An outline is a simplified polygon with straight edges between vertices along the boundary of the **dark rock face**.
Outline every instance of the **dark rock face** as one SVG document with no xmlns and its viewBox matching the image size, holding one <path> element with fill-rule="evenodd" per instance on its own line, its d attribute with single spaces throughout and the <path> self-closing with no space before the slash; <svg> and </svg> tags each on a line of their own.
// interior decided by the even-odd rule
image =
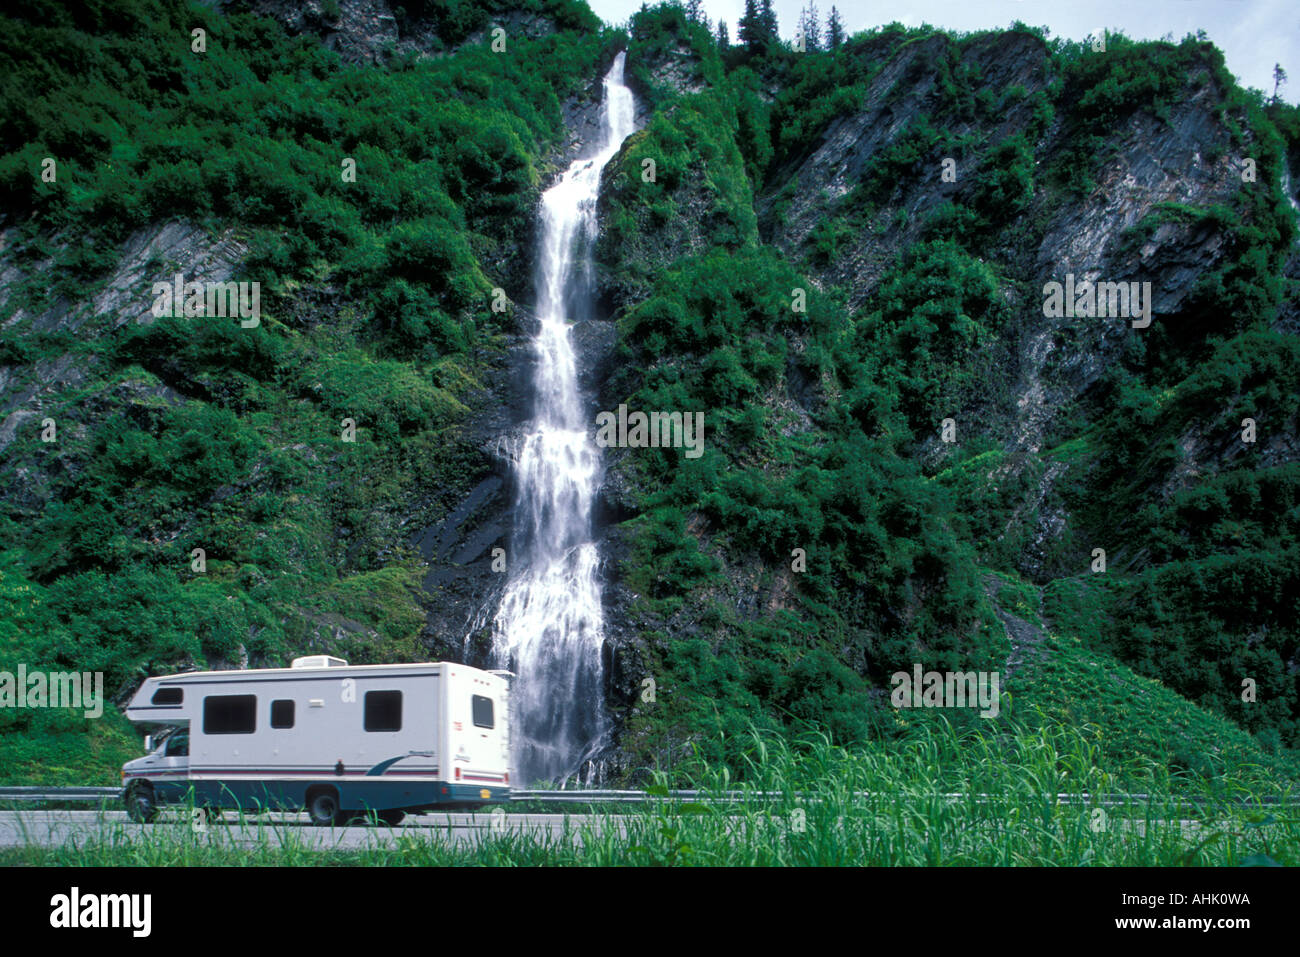
<svg viewBox="0 0 1300 957">
<path fill-rule="evenodd" d="M 639 82 L 633 73 L 630 85 L 642 103 L 652 102 L 660 96 L 698 93 L 706 88 L 706 83 L 701 77 L 702 66 L 699 56 L 684 42 L 679 41 L 675 46 L 666 50 L 652 63 L 646 63 L 650 79 L 647 83 Z"/>
<path fill-rule="evenodd" d="M 1300 280 L 1300 240 L 1298 240 L 1284 268 L 1283 275 L 1292 282 L 1290 297 L 1284 298 L 1279 309 L 1278 318 L 1273 327 L 1276 332 L 1291 335 L 1300 335 L 1300 292 L 1296 291 L 1300 286 L 1296 284 L 1296 280 Z"/>
<path fill-rule="evenodd" d="M 256 13 L 276 19 L 290 35 L 312 34 L 319 37 L 326 48 L 335 51 L 347 63 L 383 63 L 392 55 L 440 55 L 453 49 L 441 35 L 437 20 L 409 14 L 403 4 L 381 0 L 308 0 L 304 3 L 296 0 L 252 0 L 250 6 Z M 555 23 L 547 17 L 520 11 L 509 11 L 491 18 L 487 26 L 468 35 L 457 45 L 491 42 L 493 28 L 504 28 L 507 37 L 541 38 L 555 32 Z M 235 3 L 227 2 L 220 7 L 231 8 Z"/>
<path fill-rule="evenodd" d="M 397 50 L 400 38 L 398 21 L 391 6 L 384 0 L 311 0 L 301 3 L 290 0 L 256 0 L 251 4 L 253 11 L 277 20 L 290 35 L 313 34 L 319 36 L 324 46 L 337 52 L 345 61 L 355 63 L 382 62 L 385 49 Z"/>
<path fill-rule="evenodd" d="M 873 158 L 892 143 L 918 117 L 932 113 L 939 100 L 933 63 L 951 42 L 944 36 L 936 36 L 906 46 L 871 82 L 861 111 L 834 119 L 808 154 L 769 176 L 770 187 L 755 200 L 764 239 L 792 255 L 802 252 L 816 226 L 837 213 L 840 200 L 854 187 Z M 902 197 L 881 210 L 876 221 L 883 231 L 860 234 L 814 277 L 823 285 L 840 285 L 847 290 L 850 307 L 859 307 L 903 249 L 916 240 L 923 217 L 960 188 L 960 183 L 943 184 L 936 165 L 933 182 L 905 187 Z M 1019 83 L 1030 94 L 1047 86 L 1047 52 L 1041 41 L 1028 34 L 1010 34 L 973 44 L 965 53 L 965 63 L 981 72 L 991 90 Z M 978 128 L 974 122 L 957 120 L 951 131 L 958 137 L 976 131 L 988 134 L 993 142 L 1026 126 L 1032 109 L 1026 97 L 1007 110 L 993 129 Z M 789 203 L 782 202 L 782 188 L 793 181 L 798 184 Z M 972 165 L 960 174 L 974 180 L 980 167 Z M 897 226 L 900 211 L 906 211 L 906 225 Z"/>
<path fill-rule="evenodd" d="M 572 98 L 564 103 L 562 109 L 567 136 L 563 149 L 555 158 L 556 170 L 563 170 L 581 155 L 584 150 L 597 141 L 601 134 L 601 88 L 599 83 L 594 83 L 578 97 Z"/>
<path fill-rule="evenodd" d="M 1069 273 L 1092 280 L 1151 283 L 1153 323 L 1179 324 L 1198 278 L 1220 265 L 1226 252 L 1223 233 L 1199 225 L 1168 222 L 1159 226 L 1139 249 L 1129 249 L 1123 235 L 1163 202 L 1203 207 L 1227 201 L 1240 184 L 1241 155 L 1235 154 L 1226 131 L 1214 114 L 1221 92 L 1195 76 L 1167 124 L 1143 114 L 1135 114 L 1117 135 L 1122 147 L 1103 171 L 1097 188 L 1080 203 L 1063 206 L 1052 215 L 1032 262 L 1030 288 L 1034 292 Z M 1019 380 L 1007 449 L 1016 463 L 1023 453 L 1038 453 L 1061 411 L 1086 400 L 1110 364 L 1116 361 L 1129 336 L 1143 334 L 1121 319 L 1085 318 L 1048 319 L 1041 316 L 1041 299 L 1032 296 L 1024 305 L 1024 325 L 1015 347 Z M 1064 537 L 1064 511 L 1058 506 L 1038 509 L 1039 524 L 1021 561 L 1021 571 L 1036 581 L 1064 573 L 1060 560 L 1050 561 L 1044 551 L 1045 543 Z M 1034 491 L 1040 502 L 1054 502 L 1053 483 L 1062 470 L 1047 470 Z M 1054 349 L 1059 341 L 1072 342 L 1070 350 Z M 1221 153 L 1216 162 L 1204 158 Z"/>
<path fill-rule="evenodd" d="M 579 360 L 579 379 L 584 392 L 594 396 L 598 394 L 600 389 L 614 370 L 614 352 L 617 342 L 617 333 L 613 323 L 605 319 L 592 319 L 575 323 L 572 329 L 573 344 Z"/>
<path fill-rule="evenodd" d="M 598 203 L 599 236 L 595 250 L 596 288 L 599 314 L 609 317 L 647 297 L 656 275 L 682 256 L 708 249 L 709 237 L 732 219 L 734 213 L 722 207 L 705 158 L 699 156 L 671 190 L 662 185 L 648 185 L 630 178 L 645 173 L 610 172 L 623 169 L 625 157 L 641 140 L 658 103 L 666 96 L 699 93 L 708 87 L 700 76 L 702 67 L 698 55 L 682 42 L 645 62 L 627 62 L 626 79 L 636 98 L 638 132 L 629 137 L 607 168 Z M 643 188 L 652 191 L 657 198 L 671 202 L 672 214 L 641 218 L 634 233 L 615 237 L 609 228 L 613 194 L 619 194 L 618 202 L 626 205 L 635 191 Z M 743 164 L 737 150 L 725 158 L 732 168 L 725 172 L 743 181 Z M 753 233 L 752 214 L 745 210 L 746 222 L 735 225 L 737 234 Z"/>
<path fill-rule="evenodd" d="M 997 478 L 1009 487 L 1043 447 L 1063 411 L 1087 402 L 1099 380 L 1137 330 L 1116 318 L 1044 318 L 1042 286 L 1073 273 L 1078 281 L 1151 282 L 1155 323 L 1178 323 L 1198 279 L 1224 261 L 1224 234 L 1195 223 L 1163 222 L 1136 248 L 1124 235 L 1165 202 L 1203 208 L 1228 201 L 1240 185 L 1241 154 L 1218 115 L 1225 96 L 1206 70 L 1191 75 L 1166 121 L 1139 109 L 1111 134 L 1115 150 L 1101 172 L 1095 188 L 1077 201 L 1055 204 L 1043 190 L 989 253 L 1010 266 L 1009 278 L 1022 281 L 1024 294 L 1006 290 L 1016 314 L 1012 329 L 995 345 L 997 378 L 983 396 L 971 396 L 961 418 L 1004 444 L 1007 459 Z M 834 120 L 807 155 L 769 177 L 769 189 L 756 199 L 764 237 L 793 258 L 806 253 L 813 229 L 836 212 L 868 163 L 917 117 L 929 114 L 938 97 L 930 64 L 950 41 L 939 35 L 907 46 L 871 82 L 861 110 Z M 934 181 L 903 184 L 875 216 L 875 229 L 852 238 L 812 279 L 845 289 L 851 308 L 863 304 L 904 249 L 917 240 L 926 215 L 979 174 L 978 159 L 949 184 L 941 183 L 936 166 Z M 1052 465 L 1040 473 L 1005 534 L 1020 534 L 1019 522 L 1032 522 L 1019 570 L 1037 581 L 1063 573 L 1062 561 L 1076 564 L 1077 555 L 1047 555 L 1048 543 L 1068 538 L 1068 518 L 1053 486 L 1065 470 Z M 963 58 L 993 91 L 1016 83 L 1030 94 L 1048 87 L 1047 50 L 1035 36 L 1012 33 L 985 37 L 964 49 Z M 990 125 L 956 122 L 957 135 L 975 133 L 991 144 L 1028 126 L 1031 105 L 1025 96 Z M 1033 148 L 1038 167 L 1069 145 L 1059 118 Z M 935 437 L 924 443 L 919 455 L 934 468 L 942 460 L 943 448 Z M 992 399 L 998 394 L 1010 395 L 1010 403 Z"/>
<path fill-rule="evenodd" d="M 632 234 L 614 238 L 609 230 L 611 209 L 609 193 L 603 189 L 598 209 L 601 232 L 596 251 L 597 287 L 600 311 L 607 316 L 629 308 L 648 296 L 655 280 L 673 263 L 685 256 L 705 252 L 712 245 L 709 237 L 730 225 L 738 235 L 744 235 L 752 226 L 752 221 L 735 224 L 732 211 L 724 208 L 710 179 L 705 159 L 694 160 L 686 173 L 667 196 L 672 204 L 672 215 L 647 217 Z M 615 188 L 625 191 L 637 189 L 641 184 L 627 182 L 628 173 L 622 173 Z M 613 162 L 617 162 L 637 140 L 639 134 L 633 134 Z M 734 165 L 740 166 L 738 153 Z"/>
<path fill-rule="evenodd" d="M 183 273 L 186 281 L 225 281 L 232 278 L 248 249 L 229 230 L 215 237 L 191 223 L 169 222 L 136 231 L 123 244 L 113 273 L 92 297 L 78 302 L 58 301 L 35 313 L 19 307 L 4 321 L 4 327 L 44 333 L 66 331 L 97 337 L 132 322 L 144 325 L 153 322 L 151 285 L 157 281 L 170 281 L 177 272 Z M 8 260 L 4 253 L 12 249 L 12 234 L 8 231 L 0 237 L 0 289 L 7 300 L 23 276 L 41 276 L 52 268 L 52 259 L 22 268 Z"/>
<path fill-rule="evenodd" d="M 12 260 L 13 232 L 0 233 L 0 313 L 9 313 L 3 327 L 26 333 L 71 333 L 80 341 L 100 339 L 129 324 L 147 325 L 154 322 L 152 284 L 182 273 L 186 281 L 226 281 L 234 278 L 247 248 L 229 231 L 213 237 L 193 224 L 168 222 L 137 231 L 122 245 L 115 268 L 94 294 L 75 302 L 61 297 L 41 308 L 10 307 L 22 289 L 24 278 L 45 284 L 54 260 L 20 265 Z M 21 430 L 40 431 L 53 397 L 93 380 L 104 361 L 99 353 L 81 350 L 31 364 L 0 366 L 0 453 L 10 445 Z M 60 415 L 55 424 L 63 435 L 80 436 L 116 411 L 132 411 L 179 403 L 185 398 L 175 387 L 122 382 L 83 399 L 75 419 Z M 61 445 L 56 445 L 43 468 L 21 468 L 22 482 L 0 494 L 20 510 L 37 514 L 49 499 L 49 475 L 72 466 Z"/>
</svg>

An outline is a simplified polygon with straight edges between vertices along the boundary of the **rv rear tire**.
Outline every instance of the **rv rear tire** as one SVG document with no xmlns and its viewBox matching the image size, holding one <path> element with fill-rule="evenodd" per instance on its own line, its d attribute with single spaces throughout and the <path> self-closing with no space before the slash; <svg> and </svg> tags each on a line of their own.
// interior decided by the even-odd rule
<svg viewBox="0 0 1300 957">
<path fill-rule="evenodd" d="M 332 788 L 315 792 L 308 797 L 308 813 L 312 824 L 319 826 L 329 826 L 340 822 L 341 814 L 337 793 Z"/>
<path fill-rule="evenodd" d="M 392 827 L 399 826 L 406 816 L 404 811 L 400 810 L 388 810 L 377 813 L 378 820 L 385 825 Z"/>
</svg>

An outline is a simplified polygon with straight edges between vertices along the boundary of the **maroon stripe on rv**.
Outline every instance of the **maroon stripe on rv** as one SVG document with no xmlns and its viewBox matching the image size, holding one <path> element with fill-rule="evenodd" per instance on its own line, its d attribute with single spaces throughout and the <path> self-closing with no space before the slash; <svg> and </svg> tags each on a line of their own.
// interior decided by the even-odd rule
<svg viewBox="0 0 1300 957">
<path fill-rule="evenodd" d="M 246 769 L 196 768 L 186 771 L 150 771 L 126 772 L 124 777 L 162 777 L 180 775 L 218 775 L 229 776 L 250 774 L 284 776 L 298 775 L 303 776 L 366 777 L 366 770 L 345 771 L 342 775 L 338 774 L 331 768 L 324 768 L 313 770 L 289 769 Z M 390 775 L 426 775 L 437 774 L 437 767 L 425 769 L 413 769 L 389 770 L 383 775 L 374 775 L 374 777 Z"/>
<path fill-rule="evenodd" d="M 124 777 L 128 779 L 199 775 L 204 776 L 223 776 L 256 775 L 280 777 L 349 777 L 354 778 L 370 776 L 374 777 L 389 776 L 432 776 L 438 773 L 437 767 L 424 769 L 390 769 L 382 775 L 367 775 L 364 770 L 346 771 L 340 775 L 331 768 L 323 768 L 315 770 L 285 769 L 249 769 L 197 768 L 186 771 L 145 771 L 124 773 Z M 462 780 L 484 782 L 504 782 L 505 776 L 495 774 L 462 772 Z"/>
</svg>

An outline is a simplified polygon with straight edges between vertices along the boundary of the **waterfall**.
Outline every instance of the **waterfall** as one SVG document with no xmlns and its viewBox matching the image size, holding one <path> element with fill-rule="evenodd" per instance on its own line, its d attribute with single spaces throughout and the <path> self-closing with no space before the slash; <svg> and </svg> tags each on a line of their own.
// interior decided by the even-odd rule
<svg viewBox="0 0 1300 957">
<path fill-rule="evenodd" d="M 1295 213 L 1300 215 L 1300 204 L 1298 204 L 1292 190 L 1292 181 L 1288 164 L 1284 161 L 1282 165 L 1282 188 L 1288 202 Z M 1300 233 L 1296 238 L 1296 243 L 1300 245 Z"/>
<path fill-rule="evenodd" d="M 515 484 L 514 527 L 508 558 L 509 577 L 493 623 L 493 656 L 498 666 L 509 667 L 517 676 L 512 689 L 514 779 L 523 787 L 538 779 L 564 779 L 578 771 L 608 744 L 609 728 L 605 712 L 602 649 L 604 631 L 598 549 L 593 539 L 592 506 L 603 475 L 600 455 L 589 432 L 589 419 L 579 387 L 569 320 L 586 316 L 590 310 L 592 257 L 597 230 L 596 206 L 602 170 L 634 128 L 634 100 L 623 80 L 625 53 L 619 52 L 604 80 L 600 141 L 594 153 L 578 159 L 542 197 L 536 277 L 537 330 L 534 340 L 533 414 L 511 452 Z"/>
</svg>

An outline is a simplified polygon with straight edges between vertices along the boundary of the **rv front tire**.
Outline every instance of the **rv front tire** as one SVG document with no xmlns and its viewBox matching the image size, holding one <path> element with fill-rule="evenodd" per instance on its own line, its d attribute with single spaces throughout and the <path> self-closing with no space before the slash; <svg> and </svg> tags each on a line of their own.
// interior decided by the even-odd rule
<svg viewBox="0 0 1300 957">
<path fill-rule="evenodd" d="M 154 798 L 152 787 L 147 784 L 134 784 L 127 789 L 124 801 L 128 815 L 132 821 L 139 823 L 150 823 L 156 818 L 158 811 Z"/>
</svg>

